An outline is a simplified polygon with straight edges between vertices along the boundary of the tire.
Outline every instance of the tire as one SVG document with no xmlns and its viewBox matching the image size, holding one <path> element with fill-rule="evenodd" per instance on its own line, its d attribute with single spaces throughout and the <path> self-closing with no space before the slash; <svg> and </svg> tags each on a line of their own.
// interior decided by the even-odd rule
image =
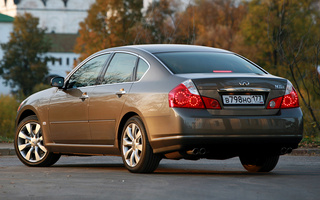
<svg viewBox="0 0 320 200">
<path fill-rule="evenodd" d="M 275 155 L 273 156 L 262 156 L 258 157 L 254 156 L 240 156 L 240 160 L 244 168 L 249 172 L 269 172 L 273 170 L 277 164 L 279 159 L 279 155 Z"/>
<path fill-rule="evenodd" d="M 60 156 L 59 154 L 55 154 L 48 151 L 44 145 L 44 140 L 40 123 L 36 116 L 32 115 L 27 117 L 20 122 L 16 130 L 14 144 L 15 150 L 18 157 L 22 163 L 28 166 L 37 167 L 44 167 L 51 166 L 59 160 Z"/>
<path fill-rule="evenodd" d="M 123 129 L 121 139 L 121 155 L 125 166 L 130 172 L 135 173 L 150 173 L 154 171 L 158 166 L 161 159 L 160 155 L 154 154 L 148 140 L 145 128 L 142 121 L 139 116 L 134 116 L 129 119 L 126 123 Z"/>
</svg>

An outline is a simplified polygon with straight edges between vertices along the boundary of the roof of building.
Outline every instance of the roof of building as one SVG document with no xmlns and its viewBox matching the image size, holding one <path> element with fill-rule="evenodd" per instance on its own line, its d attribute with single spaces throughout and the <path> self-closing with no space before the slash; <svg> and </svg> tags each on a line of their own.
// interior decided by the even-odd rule
<svg viewBox="0 0 320 200">
<path fill-rule="evenodd" d="M 53 52 L 57 52 L 61 53 L 66 52 L 73 52 L 75 44 L 76 44 L 76 38 L 79 36 L 76 34 L 57 34 L 53 33 L 51 34 L 47 34 L 52 43 L 51 49 L 48 51 Z"/>
<path fill-rule="evenodd" d="M 0 13 L 0 22 L 13 22 L 14 20 L 14 18 L 10 16 L 6 15 Z"/>
</svg>

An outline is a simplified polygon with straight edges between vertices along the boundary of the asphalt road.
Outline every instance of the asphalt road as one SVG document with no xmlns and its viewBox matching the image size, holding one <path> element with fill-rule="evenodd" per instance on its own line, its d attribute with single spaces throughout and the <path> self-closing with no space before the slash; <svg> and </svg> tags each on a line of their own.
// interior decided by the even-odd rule
<svg viewBox="0 0 320 200">
<path fill-rule="evenodd" d="M 0 157 L 0 200 L 13 199 L 77 199 L 103 199 L 112 200 L 116 199 L 141 200 L 151 200 L 155 199 L 168 200 L 208 199 L 255 200 L 296 200 L 320 200 L 320 156 L 282 156 L 275 170 L 270 173 L 247 173 L 242 167 L 238 158 L 220 161 L 216 160 L 208 160 L 190 161 L 182 160 L 178 161 L 162 160 L 158 169 L 152 174 L 132 174 L 125 169 L 119 157 L 62 157 L 54 166 L 46 168 L 32 168 L 24 166 L 15 156 Z"/>
</svg>

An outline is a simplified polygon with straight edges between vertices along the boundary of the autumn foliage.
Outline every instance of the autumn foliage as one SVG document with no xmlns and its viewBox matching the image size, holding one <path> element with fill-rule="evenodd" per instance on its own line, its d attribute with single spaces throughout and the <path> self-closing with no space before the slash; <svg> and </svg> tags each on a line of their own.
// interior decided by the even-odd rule
<svg viewBox="0 0 320 200">
<path fill-rule="evenodd" d="M 130 44 L 133 39 L 132 36 L 128 30 L 135 25 L 135 22 L 140 21 L 142 16 L 141 10 L 142 6 L 142 1 L 138 0 L 123 1 L 115 0 L 96 0 L 96 3 L 92 5 L 88 12 L 88 16 L 84 22 L 80 23 L 80 28 L 79 32 L 80 36 L 77 40 L 75 51 L 81 53 L 81 59 L 85 58 L 89 55 L 99 50 L 111 47 L 123 45 Z"/>
</svg>

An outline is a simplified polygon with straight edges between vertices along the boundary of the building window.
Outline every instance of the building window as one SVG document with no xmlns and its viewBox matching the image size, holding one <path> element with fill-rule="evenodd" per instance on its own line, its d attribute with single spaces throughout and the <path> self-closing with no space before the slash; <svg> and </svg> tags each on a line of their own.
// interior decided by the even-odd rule
<svg viewBox="0 0 320 200">
<path fill-rule="evenodd" d="M 68 0 L 61 0 L 64 2 L 64 6 L 67 7 Z"/>
<path fill-rule="evenodd" d="M 48 0 L 42 0 L 43 3 L 46 8 L 46 4 Z"/>
<path fill-rule="evenodd" d="M 69 66 L 69 58 L 67 58 L 66 61 L 66 65 Z"/>
</svg>

